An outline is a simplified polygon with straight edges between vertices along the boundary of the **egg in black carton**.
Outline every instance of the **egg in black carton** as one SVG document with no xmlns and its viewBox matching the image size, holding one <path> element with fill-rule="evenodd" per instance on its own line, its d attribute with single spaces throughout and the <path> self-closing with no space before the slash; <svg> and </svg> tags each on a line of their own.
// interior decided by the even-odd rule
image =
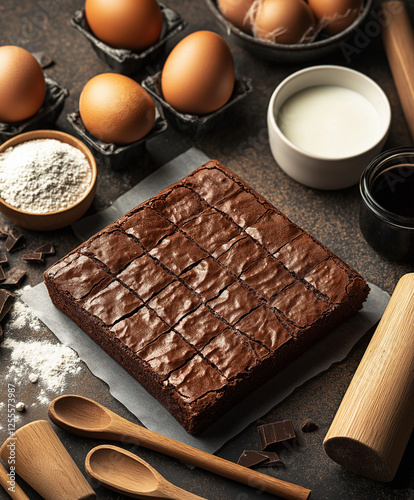
<svg viewBox="0 0 414 500">
<path fill-rule="evenodd" d="M 110 46 L 95 36 L 89 26 L 86 19 L 84 10 L 80 10 L 76 11 L 71 21 L 72 26 L 76 28 L 91 44 L 92 47 L 100 58 L 106 62 L 111 69 L 125 75 L 132 75 L 159 57 L 165 49 L 166 42 L 183 30 L 187 24 L 185 20 L 174 10 L 159 3 L 163 19 L 163 25 L 160 37 L 156 43 L 141 51 L 134 51 L 126 49 L 115 48 Z"/>
<path fill-rule="evenodd" d="M 68 95 L 68 90 L 62 87 L 53 79 L 45 74 L 46 94 L 42 105 L 35 115 L 21 122 L 9 124 L 0 122 L 0 141 L 4 142 L 12 137 L 27 131 L 32 130 L 51 127 L 55 124 L 63 109 L 65 100 Z"/>
</svg>

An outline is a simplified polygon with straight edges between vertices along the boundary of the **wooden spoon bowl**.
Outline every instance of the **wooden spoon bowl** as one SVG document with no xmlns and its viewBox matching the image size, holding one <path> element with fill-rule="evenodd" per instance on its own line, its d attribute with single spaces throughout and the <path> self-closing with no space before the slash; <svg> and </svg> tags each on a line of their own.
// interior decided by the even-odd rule
<svg viewBox="0 0 414 500">
<path fill-rule="evenodd" d="M 157 498 L 167 498 L 171 500 L 202 500 L 202 498 L 184 490 L 174 485 L 169 482 L 145 461 L 128 451 L 112 445 L 102 445 L 96 447 L 89 452 L 85 461 L 85 469 L 88 475 L 93 479 L 101 483 L 110 489 L 117 492 L 131 497 L 140 499 Z"/>
</svg>

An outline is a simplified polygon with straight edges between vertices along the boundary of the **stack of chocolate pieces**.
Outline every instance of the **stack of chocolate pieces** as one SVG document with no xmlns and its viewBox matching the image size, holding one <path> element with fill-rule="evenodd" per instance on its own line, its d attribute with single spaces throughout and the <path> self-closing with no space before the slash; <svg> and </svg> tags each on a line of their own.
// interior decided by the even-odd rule
<svg viewBox="0 0 414 500">
<path fill-rule="evenodd" d="M 6 273 L 4 268 L 10 265 L 8 255 L 19 251 L 26 247 L 23 233 L 15 226 L 5 227 L 0 228 L 0 239 L 4 239 L 4 247 L 5 251 L 0 251 L 0 343 L 4 337 L 2 324 L 4 319 L 10 310 L 14 301 L 14 295 L 8 290 L 18 288 L 22 283 L 26 275 L 26 271 L 18 267 L 13 267 Z M 33 251 L 21 255 L 22 260 L 34 263 L 44 263 L 46 256 L 55 254 L 55 250 L 53 244 L 49 243 L 45 243 Z"/>
<path fill-rule="evenodd" d="M 14 301 L 14 295 L 10 292 L 6 290 L 0 288 L 0 343 L 3 339 L 3 331 L 2 322 L 4 318 L 10 310 Z"/>
<path fill-rule="evenodd" d="M 261 450 L 245 450 L 239 458 L 237 463 L 246 467 L 252 468 L 257 467 L 266 467 L 283 466 L 283 463 L 276 452 L 277 448 L 286 443 L 291 444 L 296 440 L 296 434 L 291 420 L 285 420 L 257 426 L 261 444 Z"/>
<path fill-rule="evenodd" d="M 42 245 L 33 251 L 26 253 L 22 255 L 22 259 L 29 262 L 38 263 L 45 263 L 45 257 L 49 255 L 53 255 L 55 252 L 54 246 L 50 243 L 45 243 L 47 244 Z"/>
</svg>

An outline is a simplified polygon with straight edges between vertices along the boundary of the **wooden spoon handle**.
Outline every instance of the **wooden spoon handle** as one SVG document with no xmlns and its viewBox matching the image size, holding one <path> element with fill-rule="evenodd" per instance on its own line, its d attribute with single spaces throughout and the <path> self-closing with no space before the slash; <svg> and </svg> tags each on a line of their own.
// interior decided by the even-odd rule
<svg viewBox="0 0 414 500">
<path fill-rule="evenodd" d="M 205 500 L 205 497 L 201 497 L 190 492 L 180 488 L 170 483 L 168 486 L 168 490 L 164 490 L 167 495 L 166 499 L 167 498 L 170 500 Z"/>
<path fill-rule="evenodd" d="M 329 457 L 343 466 L 361 475 L 380 481 L 391 481 L 395 474 L 413 429 L 414 419 L 414 273 L 403 276 L 399 281 L 389 303 L 348 388 L 324 441 L 325 450 Z"/>
<path fill-rule="evenodd" d="M 413 50 L 414 44 L 414 32 L 407 11 L 404 1 L 386 1 L 381 4 L 380 9 L 380 13 L 383 25 L 382 30 L 382 38 L 389 64 L 403 110 L 412 137 L 414 140 L 414 54 Z"/>
<path fill-rule="evenodd" d="M 13 500 L 29 500 L 29 498 L 15 481 L 11 482 L 10 478 L 5 468 L 0 464 L 0 483 L 9 495 Z"/>
<path fill-rule="evenodd" d="M 186 462 L 221 476 L 263 491 L 277 495 L 288 500 L 305 500 L 309 497 L 311 490 L 258 472 L 195 448 L 137 425 L 120 417 L 113 421 L 114 426 L 116 420 L 116 431 L 112 437 L 119 440 L 119 432 L 122 431 L 123 439 Z M 111 438 L 108 432 L 106 437 Z"/>
</svg>

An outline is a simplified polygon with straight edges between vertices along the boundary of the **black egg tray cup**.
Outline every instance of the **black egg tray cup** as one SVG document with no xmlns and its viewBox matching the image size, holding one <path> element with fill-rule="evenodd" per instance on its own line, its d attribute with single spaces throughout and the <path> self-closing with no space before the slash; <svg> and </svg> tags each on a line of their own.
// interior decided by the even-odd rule
<svg viewBox="0 0 414 500">
<path fill-rule="evenodd" d="M 95 156 L 102 161 L 105 165 L 110 167 L 115 170 L 121 170 L 126 163 L 138 158 L 144 154 L 146 150 L 146 142 L 162 133 L 167 129 L 168 125 L 161 108 L 155 106 L 156 112 L 155 121 L 153 126 L 149 133 L 139 140 L 125 145 L 119 145 L 104 142 L 92 136 L 86 129 L 81 119 L 79 111 L 74 112 L 67 114 L 67 119 L 80 139 L 84 141 L 93 151 Z"/>
<path fill-rule="evenodd" d="M 183 132 L 193 138 L 200 137 L 218 125 L 223 120 L 230 108 L 247 96 L 252 90 L 252 84 L 250 79 L 236 77 L 233 92 L 228 102 L 218 110 L 204 115 L 200 115 L 180 113 L 164 100 L 161 88 L 161 71 L 153 75 L 149 76 L 141 82 L 142 87 L 157 101 L 162 105 L 168 123 L 181 132 Z"/>
<path fill-rule="evenodd" d="M 27 120 L 14 124 L 0 123 L 0 141 L 3 142 L 15 136 L 27 131 L 39 129 L 49 128 L 55 124 L 63 109 L 65 98 L 69 95 L 68 91 L 47 75 L 45 75 L 46 91 L 44 102 L 36 114 Z"/>
<path fill-rule="evenodd" d="M 118 49 L 110 46 L 97 38 L 92 32 L 86 20 L 84 10 L 77 10 L 71 20 L 71 24 L 86 37 L 99 57 L 105 61 L 109 67 L 119 73 L 126 75 L 130 75 L 135 73 L 143 67 L 147 67 L 161 55 L 165 48 L 166 42 L 185 28 L 187 23 L 177 12 L 170 8 L 159 3 L 163 18 L 163 26 L 160 38 L 157 42 L 146 49 L 140 52 L 123 49 Z"/>
</svg>

